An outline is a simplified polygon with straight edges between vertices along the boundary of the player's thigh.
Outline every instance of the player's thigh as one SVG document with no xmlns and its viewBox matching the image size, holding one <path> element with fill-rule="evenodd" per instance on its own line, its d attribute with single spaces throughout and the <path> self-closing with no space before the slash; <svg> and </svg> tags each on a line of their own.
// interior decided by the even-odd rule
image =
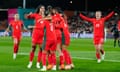
<svg viewBox="0 0 120 72">
<path fill-rule="evenodd" d="M 56 51 L 56 48 L 57 44 L 55 40 L 51 41 L 51 43 L 50 50 L 55 51 Z"/>
<path fill-rule="evenodd" d="M 42 44 L 43 40 L 43 36 L 42 36 L 39 34 L 33 34 L 32 37 L 32 43 L 37 44 Z"/>
<path fill-rule="evenodd" d="M 12 37 L 13 39 L 14 44 L 17 44 L 19 40 L 19 37 L 15 36 Z"/>
</svg>

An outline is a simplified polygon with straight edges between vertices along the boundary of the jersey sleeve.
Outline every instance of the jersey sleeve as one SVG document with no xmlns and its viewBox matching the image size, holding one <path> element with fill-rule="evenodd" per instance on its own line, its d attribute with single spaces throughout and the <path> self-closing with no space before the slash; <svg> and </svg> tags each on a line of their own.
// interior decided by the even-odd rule
<svg viewBox="0 0 120 72">
<path fill-rule="evenodd" d="M 27 16 L 29 18 L 35 18 L 35 15 L 37 14 L 33 13 Z"/>
<path fill-rule="evenodd" d="M 113 16 L 115 12 L 113 10 L 112 12 L 108 14 L 108 15 L 104 17 L 104 20 L 107 20 Z"/>
<path fill-rule="evenodd" d="M 88 21 L 92 22 L 92 18 L 87 17 L 80 13 L 80 15 L 79 16 L 83 19 L 87 21 Z"/>
</svg>

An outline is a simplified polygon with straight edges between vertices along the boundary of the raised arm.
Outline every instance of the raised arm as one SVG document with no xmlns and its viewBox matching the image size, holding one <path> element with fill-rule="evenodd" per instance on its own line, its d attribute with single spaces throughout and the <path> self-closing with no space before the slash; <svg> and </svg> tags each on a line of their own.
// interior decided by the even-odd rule
<svg viewBox="0 0 120 72">
<path fill-rule="evenodd" d="M 108 14 L 108 15 L 104 17 L 104 20 L 107 20 L 111 18 L 115 13 L 113 10 L 112 12 Z"/>
<path fill-rule="evenodd" d="M 27 19 L 31 18 L 35 18 L 34 17 L 35 14 L 31 12 L 29 14 L 25 14 L 25 18 Z"/>
<path fill-rule="evenodd" d="M 92 18 L 91 18 L 84 16 L 81 12 L 79 16 L 83 19 L 87 21 L 88 21 L 92 22 Z"/>
</svg>

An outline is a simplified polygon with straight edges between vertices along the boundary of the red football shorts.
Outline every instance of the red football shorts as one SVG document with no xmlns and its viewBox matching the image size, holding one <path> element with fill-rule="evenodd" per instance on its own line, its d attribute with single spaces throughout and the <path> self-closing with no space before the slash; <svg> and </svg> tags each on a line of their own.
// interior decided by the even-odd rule
<svg viewBox="0 0 120 72">
<path fill-rule="evenodd" d="M 21 33 L 13 33 L 12 36 L 13 39 L 21 40 L 21 36 L 22 38 Z"/>
<path fill-rule="evenodd" d="M 104 42 L 104 38 L 102 37 L 94 37 L 94 43 L 95 45 L 99 44 L 103 44 Z"/>
<path fill-rule="evenodd" d="M 32 36 L 32 43 L 37 44 L 42 44 L 43 40 L 43 34 L 44 36 L 43 31 L 42 33 L 39 29 L 38 31 L 33 31 Z"/>
<path fill-rule="evenodd" d="M 57 45 L 56 40 L 46 40 L 44 44 L 46 46 L 42 48 L 44 49 L 42 50 L 46 50 L 49 51 L 47 50 L 55 51 L 56 49 L 56 43 Z"/>
</svg>

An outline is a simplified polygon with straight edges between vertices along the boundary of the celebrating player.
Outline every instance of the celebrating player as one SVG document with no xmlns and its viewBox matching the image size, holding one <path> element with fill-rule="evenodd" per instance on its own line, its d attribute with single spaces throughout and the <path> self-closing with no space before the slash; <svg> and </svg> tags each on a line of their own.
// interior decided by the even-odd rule
<svg viewBox="0 0 120 72">
<path fill-rule="evenodd" d="M 35 25 L 33 26 L 32 39 L 32 49 L 30 53 L 30 61 L 27 67 L 30 68 L 31 68 L 33 59 L 34 57 L 34 53 L 36 49 L 37 43 L 39 45 L 39 49 L 37 62 L 36 67 L 39 68 L 40 68 L 40 62 L 42 55 L 42 47 L 41 49 L 43 39 L 44 31 L 44 23 L 42 19 L 45 15 L 44 13 L 45 11 L 45 7 L 43 5 L 39 5 L 41 6 L 37 6 L 39 7 L 37 8 L 35 13 L 31 13 L 26 16 L 27 18 L 31 18 L 35 19 Z"/>
<path fill-rule="evenodd" d="M 56 49 L 56 40 L 55 27 L 53 23 L 52 24 L 51 11 L 52 7 L 50 6 L 48 6 L 47 9 L 46 16 L 49 16 L 50 18 L 45 17 L 43 18 L 45 26 L 44 29 L 44 38 L 42 50 L 43 50 L 42 53 L 42 62 L 43 68 L 39 71 L 44 71 L 52 69 L 52 70 L 56 70 L 56 57 L 55 53 Z M 46 63 L 47 59 L 46 58 L 48 55 L 48 65 L 46 68 Z"/>
<path fill-rule="evenodd" d="M 114 12 L 113 11 L 108 15 L 107 16 L 102 18 L 101 15 L 102 17 L 102 12 L 100 11 L 96 11 L 95 16 L 97 18 L 91 18 L 87 17 L 80 13 L 80 16 L 81 18 L 86 20 L 92 22 L 93 26 L 94 34 L 94 45 L 96 50 L 96 54 L 97 62 L 100 63 L 102 58 L 102 60 L 104 60 L 105 52 L 103 48 L 104 38 L 104 25 L 105 21 L 109 19 L 109 18 L 113 16 L 111 15 L 114 15 Z M 103 56 L 100 56 L 100 52 L 102 55 Z"/>
<path fill-rule="evenodd" d="M 14 48 L 13 59 L 16 59 L 16 56 L 18 52 L 20 42 L 21 38 L 22 34 L 21 36 L 22 28 L 26 29 L 25 28 L 23 24 L 22 20 L 19 19 L 19 14 L 15 14 L 14 16 L 14 20 L 10 21 L 9 25 L 6 31 L 5 30 L 5 35 L 9 30 L 11 26 L 12 28 L 12 36 L 14 43 Z"/>
<path fill-rule="evenodd" d="M 63 22 L 63 17 L 62 19 L 60 12 L 61 11 L 59 7 L 55 7 L 57 8 L 53 8 L 52 13 L 53 13 L 52 17 L 52 21 L 54 25 L 55 23 L 55 29 L 57 40 L 57 50 L 59 54 L 60 64 L 60 69 L 64 69 L 64 58 L 63 54 L 61 50 L 62 36 L 61 30 L 62 28 L 61 24 L 65 22 Z"/>
<path fill-rule="evenodd" d="M 66 64 L 65 69 L 70 69 L 74 68 L 74 63 L 73 65 L 71 57 L 67 49 L 70 43 L 70 36 L 69 29 L 67 23 L 67 17 L 64 13 L 63 15 L 63 23 L 61 24 L 63 28 L 62 28 L 61 32 L 62 30 L 62 52 L 64 56 L 65 61 L 67 65 Z"/>
<path fill-rule="evenodd" d="M 56 40 L 55 27 L 52 22 L 46 20 L 44 24 L 45 24 L 44 35 L 43 49 L 42 47 L 43 50 L 42 55 L 42 59 L 43 69 L 42 67 L 41 71 L 46 71 L 47 69 L 51 69 L 52 67 L 52 70 L 56 70 L 56 57 L 55 53 L 56 49 Z M 48 67 L 46 67 L 46 57 L 48 54 Z"/>
</svg>

